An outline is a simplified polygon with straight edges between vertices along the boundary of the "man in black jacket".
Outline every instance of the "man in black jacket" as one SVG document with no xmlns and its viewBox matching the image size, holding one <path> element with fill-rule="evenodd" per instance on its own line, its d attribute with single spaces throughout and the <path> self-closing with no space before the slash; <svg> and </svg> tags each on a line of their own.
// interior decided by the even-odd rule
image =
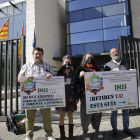
<svg viewBox="0 0 140 140">
<path fill-rule="evenodd" d="M 110 57 L 113 59 L 105 65 L 105 69 L 103 70 L 108 71 L 113 71 L 128 70 L 128 67 L 126 61 L 125 61 L 120 58 L 120 55 L 118 49 L 114 48 L 113 47 L 110 51 Z M 135 136 L 129 129 L 129 109 L 124 109 L 126 110 L 122 110 L 123 122 L 123 133 L 127 134 L 128 135 L 133 137 Z M 117 138 L 118 136 L 117 121 L 117 112 L 119 111 L 115 110 L 117 111 L 112 111 L 111 116 L 111 123 L 113 130 L 112 136 L 113 138 Z"/>
</svg>

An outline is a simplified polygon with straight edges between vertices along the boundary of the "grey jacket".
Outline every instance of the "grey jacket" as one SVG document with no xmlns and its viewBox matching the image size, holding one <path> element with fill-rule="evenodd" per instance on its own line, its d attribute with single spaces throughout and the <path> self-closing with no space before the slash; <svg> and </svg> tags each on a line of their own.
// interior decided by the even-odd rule
<svg viewBox="0 0 140 140">
<path fill-rule="evenodd" d="M 121 64 L 119 65 L 113 62 L 113 60 L 112 60 L 105 65 L 104 71 L 109 71 L 115 69 L 113 68 L 118 68 L 120 70 L 128 70 L 129 69 L 126 61 L 125 61 L 121 59 Z"/>
</svg>

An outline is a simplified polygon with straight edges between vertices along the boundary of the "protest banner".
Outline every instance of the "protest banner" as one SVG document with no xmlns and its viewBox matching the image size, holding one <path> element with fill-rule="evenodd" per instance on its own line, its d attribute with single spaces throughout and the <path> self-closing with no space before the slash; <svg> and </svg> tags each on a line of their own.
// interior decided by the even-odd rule
<svg viewBox="0 0 140 140">
<path fill-rule="evenodd" d="M 86 104 L 87 114 L 109 111 L 123 109 L 137 108 L 138 107 L 138 103 L 137 88 L 136 75 L 135 71 L 130 71 L 127 70 L 123 71 L 118 71 L 110 72 L 112 71 L 106 72 L 86 72 L 85 77 L 85 88 L 86 100 Z"/>
<path fill-rule="evenodd" d="M 32 80 L 27 77 L 21 77 L 20 84 L 21 90 L 20 94 L 21 100 L 21 109 L 23 110 L 34 109 L 43 108 L 60 107 L 64 107 L 65 105 L 65 92 L 64 77 L 62 76 L 56 76 L 49 79 L 47 79 L 43 77 L 34 77 L 34 80 Z"/>
</svg>

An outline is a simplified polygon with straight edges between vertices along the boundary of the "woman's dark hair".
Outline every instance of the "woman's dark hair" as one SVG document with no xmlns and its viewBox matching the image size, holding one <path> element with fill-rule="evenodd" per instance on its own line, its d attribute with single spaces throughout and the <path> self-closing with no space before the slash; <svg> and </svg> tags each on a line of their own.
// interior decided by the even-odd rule
<svg viewBox="0 0 140 140">
<path fill-rule="evenodd" d="M 43 49 L 39 47 L 35 47 L 32 52 L 33 55 L 36 50 L 40 52 L 41 51 L 43 55 L 44 53 Z"/>
<path fill-rule="evenodd" d="M 65 59 L 67 59 L 71 60 L 71 57 L 69 55 L 65 55 L 62 59 L 62 63 L 64 63 Z M 61 66 L 61 68 L 59 70 L 62 72 L 64 72 L 65 68 L 65 66 Z"/>
<path fill-rule="evenodd" d="M 81 64 L 80 66 L 84 68 L 85 68 L 86 64 L 85 59 L 86 59 L 86 55 L 90 54 L 94 57 L 92 53 L 88 52 L 84 54 L 82 59 Z"/>
</svg>

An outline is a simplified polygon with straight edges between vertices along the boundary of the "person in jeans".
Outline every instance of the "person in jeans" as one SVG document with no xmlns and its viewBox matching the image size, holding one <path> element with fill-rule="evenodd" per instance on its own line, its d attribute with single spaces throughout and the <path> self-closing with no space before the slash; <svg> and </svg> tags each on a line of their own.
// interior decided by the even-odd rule
<svg viewBox="0 0 140 140">
<path fill-rule="evenodd" d="M 77 94 L 76 87 L 76 74 L 71 68 L 71 59 L 69 55 L 65 55 L 63 58 L 62 63 L 62 67 L 58 70 L 57 75 L 58 76 L 64 76 L 65 82 L 65 90 L 66 106 L 64 107 L 57 107 L 56 110 L 58 110 L 60 115 L 60 119 L 59 126 L 60 130 L 61 140 L 65 140 L 67 139 L 65 135 L 64 124 L 64 119 L 66 111 L 68 113 L 69 123 L 69 140 L 73 140 L 73 125 L 74 127 L 73 120 L 73 112 L 77 110 L 77 103 L 79 102 L 79 98 Z"/>
<path fill-rule="evenodd" d="M 86 114 L 86 107 L 85 90 L 85 83 L 84 78 L 85 72 L 93 72 L 100 71 L 100 69 L 96 64 L 92 53 L 88 52 L 83 56 L 83 57 L 80 68 L 79 69 L 77 73 L 77 84 L 79 89 L 80 95 L 79 95 L 81 103 L 80 110 L 81 124 L 83 131 L 83 136 L 85 140 L 90 140 L 90 136 L 89 138 L 87 131 L 88 133 L 88 127 L 90 123 L 91 123 L 91 124 L 93 128 L 94 129 L 95 129 L 97 137 L 99 138 L 103 138 L 103 135 L 99 133 L 99 129 L 102 113 Z"/>
<path fill-rule="evenodd" d="M 18 75 L 18 82 L 20 82 L 20 78 L 23 77 L 28 77 L 33 80 L 35 76 L 36 77 L 44 77 L 48 79 L 52 77 L 54 75 L 54 71 L 53 70 L 49 64 L 43 61 L 43 55 L 44 53 L 42 48 L 36 47 L 35 46 L 32 53 L 34 61 L 24 64 L 21 69 Z M 46 135 L 45 135 L 47 140 L 56 140 L 52 137 L 52 133 L 51 118 L 51 113 L 50 115 L 51 108 L 45 108 L 41 109 L 40 110 L 41 114 L 43 118 L 43 126 L 46 133 Z M 25 110 L 26 116 L 26 139 L 24 140 L 32 140 L 33 138 L 33 136 L 34 122 L 37 109 L 34 109 L 30 110 Z"/>
<path fill-rule="evenodd" d="M 128 70 L 128 67 L 126 61 L 125 61 L 120 58 L 120 55 L 118 49 L 114 48 L 113 47 L 110 51 L 110 56 L 112 59 L 111 61 L 106 64 L 104 70 L 107 71 L 113 71 Z M 132 133 L 129 129 L 129 109 L 124 109 L 123 111 L 122 109 L 123 123 L 123 133 L 127 134 L 127 135 L 135 137 L 133 136 L 135 136 L 134 133 Z M 114 111 L 112 111 L 111 116 L 111 123 L 113 130 L 112 136 L 113 138 L 117 138 L 118 136 L 117 121 L 117 114 L 118 110 Z"/>
</svg>

